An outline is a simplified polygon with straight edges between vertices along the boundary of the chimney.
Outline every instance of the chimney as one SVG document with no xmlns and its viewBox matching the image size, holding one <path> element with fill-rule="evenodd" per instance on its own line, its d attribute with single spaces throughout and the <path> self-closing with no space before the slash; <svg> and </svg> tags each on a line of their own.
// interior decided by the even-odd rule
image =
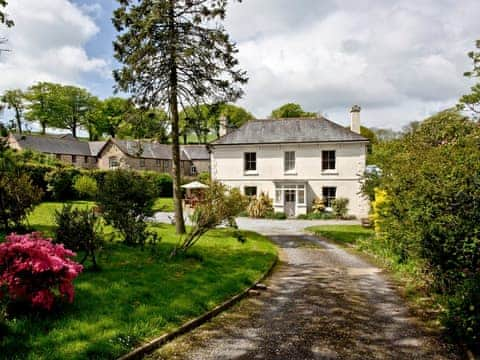
<svg viewBox="0 0 480 360">
<path fill-rule="evenodd" d="M 229 132 L 228 125 L 228 120 L 226 116 L 225 115 L 221 115 L 219 119 L 219 135 L 220 137 L 224 136 Z"/>
<path fill-rule="evenodd" d="M 351 131 L 356 133 L 360 134 L 360 125 L 361 127 L 360 120 L 360 115 L 361 107 L 358 105 L 353 105 L 350 111 L 351 117 L 351 125 L 350 127 Z"/>
</svg>

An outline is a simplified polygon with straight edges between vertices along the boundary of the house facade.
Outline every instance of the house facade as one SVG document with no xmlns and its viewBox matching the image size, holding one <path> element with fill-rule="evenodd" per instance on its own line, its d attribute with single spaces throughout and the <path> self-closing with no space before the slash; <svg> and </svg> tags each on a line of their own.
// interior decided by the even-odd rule
<svg viewBox="0 0 480 360">
<path fill-rule="evenodd" d="M 326 206 L 330 207 L 333 200 L 337 198 L 347 198 L 349 202 L 348 206 L 350 214 L 360 218 L 368 215 L 369 205 L 367 199 L 360 195 L 361 177 L 365 170 L 368 140 L 360 135 L 360 109 L 357 105 L 351 110 L 352 119 L 351 128 L 347 129 L 324 118 L 311 119 L 301 118 L 297 119 L 253 120 L 238 129 L 226 134 L 211 144 L 211 177 L 231 187 L 240 188 L 245 195 L 254 196 L 264 192 L 273 200 L 275 212 L 284 212 L 290 217 L 306 214 L 311 209 L 313 202 L 316 198 L 324 199 Z"/>
<path fill-rule="evenodd" d="M 89 142 L 81 141 L 69 136 L 47 136 L 10 134 L 8 138 L 9 147 L 19 150 L 32 150 L 50 155 L 58 160 L 80 168 L 106 170 L 120 168 L 127 168 L 135 170 L 146 170 L 172 174 L 172 156 L 171 145 L 165 144 L 159 144 L 151 141 L 141 140 L 122 140 L 110 139 L 106 141 Z M 197 175 L 203 172 L 210 172 L 210 155 L 205 145 L 183 145 L 181 149 L 181 166 L 182 176 L 188 177 Z"/>
</svg>

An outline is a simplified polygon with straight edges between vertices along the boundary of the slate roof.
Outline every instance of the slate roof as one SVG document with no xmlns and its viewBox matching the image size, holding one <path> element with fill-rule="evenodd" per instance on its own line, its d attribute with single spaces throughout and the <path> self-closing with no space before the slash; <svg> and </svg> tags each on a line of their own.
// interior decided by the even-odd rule
<svg viewBox="0 0 480 360">
<path fill-rule="evenodd" d="M 212 145 L 244 144 L 277 143 L 300 143 L 333 142 L 369 141 L 369 140 L 349 129 L 322 117 L 320 118 L 297 118 L 252 120 L 245 123 L 242 127 L 227 134 L 213 142 Z"/>
<path fill-rule="evenodd" d="M 154 159 L 172 159 L 172 152 L 171 145 L 167 144 L 162 144 L 146 141 L 124 140 L 120 140 L 112 139 L 113 142 L 125 153 L 133 157 L 149 158 Z M 206 145 L 183 145 L 181 148 L 181 160 L 210 160 L 210 155 L 207 149 Z"/>
<path fill-rule="evenodd" d="M 97 141 L 87 142 L 68 137 L 59 136 L 21 135 L 15 134 L 14 137 L 22 149 L 29 149 L 45 153 L 75 155 L 86 156 L 98 156 L 108 141 Z M 122 140 L 111 139 L 123 152 L 133 157 L 149 158 L 156 159 L 172 159 L 171 145 L 165 144 L 160 144 L 148 141 Z M 208 151 L 206 145 L 185 145 L 181 147 L 181 160 L 209 160 L 210 156 Z"/>
<path fill-rule="evenodd" d="M 90 149 L 90 151 L 93 156 L 98 156 L 98 155 L 103 148 L 106 143 L 106 141 L 90 141 L 92 142 L 88 142 Z"/>
<path fill-rule="evenodd" d="M 183 152 L 189 160 L 210 160 L 210 154 L 207 148 L 207 146 L 203 145 L 182 145 L 181 148 Z"/>
<path fill-rule="evenodd" d="M 172 157 L 171 146 L 166 144 L 160 144 L 152 142 L 145 141 L 125 140 L 120 140 L 112 139 L 113 142 L 125 153 L 133 157 L 149 158 L 156 159 L 171 159 Z"/>
<path fill-rule="evenodd" d="M 61 138 L 54 136 L 48 136 L 26 135 L 15 134 L 14 137 L 22 149 L 27 149 L 45 153 L 75 155 L 92 156 L 89 143 L 84 141 L 74 140 L 67 138 Z"/>
</svg>

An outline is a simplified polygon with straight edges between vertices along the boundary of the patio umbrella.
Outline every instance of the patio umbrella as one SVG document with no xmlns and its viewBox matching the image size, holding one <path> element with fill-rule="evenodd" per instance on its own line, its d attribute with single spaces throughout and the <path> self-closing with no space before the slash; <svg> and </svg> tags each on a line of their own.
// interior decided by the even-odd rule
<svg viewBox="0 0 480 360">
<path fill-rule="evenodd" d="M 182 188 L 189 189 L 205 189 L 209 188 L 208 186 L 204 184 L 197 181 L 195 181 L 181 186 Z"/>
</svg>

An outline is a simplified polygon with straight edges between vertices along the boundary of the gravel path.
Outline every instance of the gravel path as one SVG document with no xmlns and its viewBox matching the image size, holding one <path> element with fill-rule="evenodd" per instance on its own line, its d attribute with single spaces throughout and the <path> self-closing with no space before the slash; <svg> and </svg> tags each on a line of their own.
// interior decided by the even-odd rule
<svg viewBox="0 0 480 360">
<path fill-rule="evenodd" d="M 166 345 L 149 358 L 156 359 L 456 359 L 453 349 L 441 342 L 436 335 L 428 333 L 409 313 L 392 285 L 382 276 L 381 271 L 336 246 L 307 235 L 299 235 L 301 224 L 285 222 L 245 220 L 240 222 L 240 227 L 268 234 L 281 248 L 280 264 L 266 283 L 268 289 L 254 294 L 232 309 L 192 332 Z"/>
</svg>

